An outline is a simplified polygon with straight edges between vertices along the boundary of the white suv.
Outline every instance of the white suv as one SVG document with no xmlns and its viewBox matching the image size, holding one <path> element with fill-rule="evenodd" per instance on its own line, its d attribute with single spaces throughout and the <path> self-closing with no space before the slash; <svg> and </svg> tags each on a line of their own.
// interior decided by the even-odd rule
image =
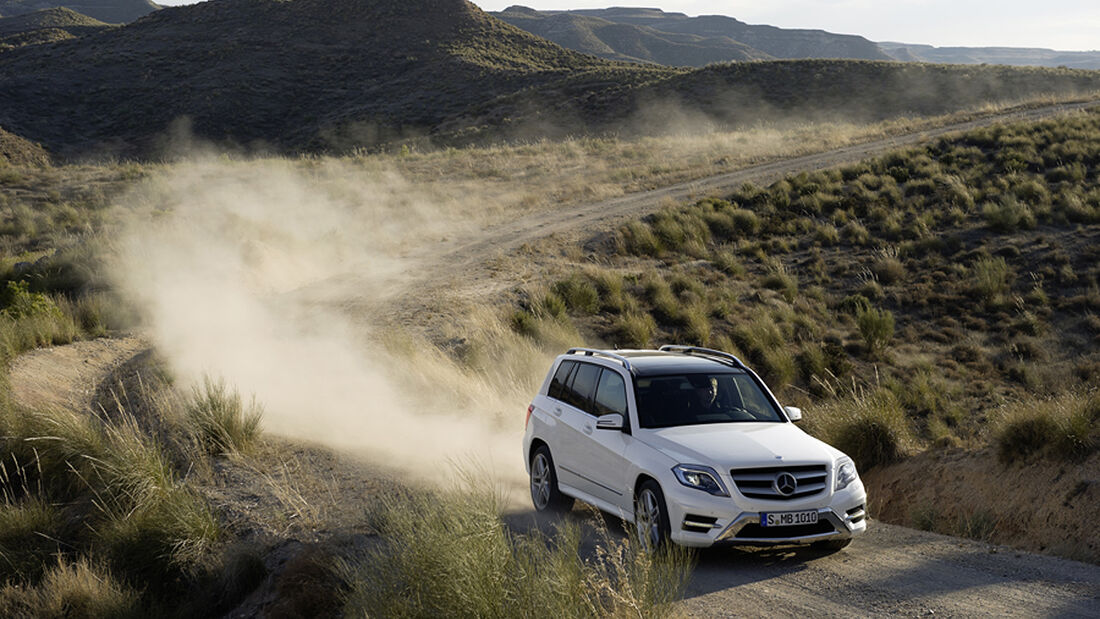
<svg viewBox="0 0 1100 619">
<path fill-rule="evenodd" d="M 761 379 L 732 354 L 689 346 L 665 346 L 658 350 L 599 350 L 575 348 L 558 357 L 528 411 L 523 447 L 536 510 L 568 510 L 577 498 L 633 523 L 644 542 L 657 546 L 666 539 L 688 546 L 812 543 L 839 550 L 866 529 L 866 493 L 850 457 L 794 427 L 802 412 L 794 407 L 782 407 Z"/>
</svg>

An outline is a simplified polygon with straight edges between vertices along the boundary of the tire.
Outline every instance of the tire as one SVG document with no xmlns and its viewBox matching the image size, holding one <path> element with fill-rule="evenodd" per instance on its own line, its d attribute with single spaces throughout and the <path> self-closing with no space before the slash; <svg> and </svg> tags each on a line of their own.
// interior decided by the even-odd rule
<svg viewBox="0 0 1100 619">
<path fill-rule="evenodd" d="M 651 479 L 643 482 L 639 488 L 635 497 L 634 524 L 636 533 L 640 542 L 648 549 L 653 550 L 661 547 L 668 543 L 670 534 L 670 524 L 667 508 L 662 490 L 657 482 Z"/>
<path fill-rule="evenodd" d="M 811 543 L 811 547 L 818 550 L 833 552 L 839 551 L 847 547 L 852 542 L 852 538 L 847 538 L 843 539 L 828 540 Z"/>
<path fill-rule="evenodd" d="M 560 513 L 567 512 L 573 507 L 574 499 L 559 492 L 555 468 L 549 448 L 545 445 L 541 445 L 536 449 L 531 458 L 530 473 L 530 490 L 533 504 L 537 512 L 551 512 Z"/>
</svg>

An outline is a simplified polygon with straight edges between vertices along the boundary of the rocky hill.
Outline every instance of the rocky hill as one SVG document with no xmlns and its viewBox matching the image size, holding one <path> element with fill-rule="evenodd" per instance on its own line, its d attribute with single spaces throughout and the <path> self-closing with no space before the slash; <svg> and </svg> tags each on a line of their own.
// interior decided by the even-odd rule
<svg viewBox="0 0 1100 619">
<path fill-rule="evenodd" d="M 690 35 L 707 38 L 725 38 L 777 59 L 812 58 L 839 58 L 881 60 L 890 59 L 876 44 L 860 36 L 834 34 L 821 30 L 785 29 L 763 25 L 750 25 L 733 18 L 715 15 L 690 17 L 682 13 L 667 13 L 658 9 L 616 7 L 605 9 L 587 9 L 564 12 L 547 11 L 536 12 L 547 17 L 564 13 L 580 16 L 596 17 L 611 22 L 646 27 L 663 33 Z M 515 13 L 525 7 L 510 7 L 504 13 Z"/>
<path fill-rule="evenodd" d="M 692 66 L 699 67 L 716 62 L 740 61 L 770 59 L 769 55 L 724 36 L 706 37 L 693 34 L 663 32 L 650 27 L 609 21 L 605 19 L 568 12 L 541 12 L 523 7 L 510 7 L 504 11 L 491 14 L 506 22 L 570 49 L 606 58 L 634 62 L 646 62 L 674 66 Z"/>
<path fill-rule="evenodd" d="M 879 42 L 879 47 L 890 56 L 899 60 L 962 64 L 999 64 L 1023 66 L 1033 66 L 1062 67 L 1093 70 L 1100 69 L 1100 51 L 1088 51 L 1076 52 L 1039 48 L 979 47 L 940 47 L 888 42 Z"/>
<path fill-rule="evenodd" d="M 12 17 L 0 17 L 0 51 L 33 44 L 50 43 L 95 33 L 112 26 L 103 22 L 68 9 L 60 8 L 46 9 Z"/>
<path fill-rule="evenodd" d="M 47 9 L 62 7 L 107 23 L 114 24 L 128 23 L 161 8 L 150 0 L 78 0 L 71 2 L 63 0 L 0 0 L 0 16 L 10 17 Z"/>
<path fill-rule="evenodd" d="M 41 142 L 55 152 L 153 152 L 170 123 L 182 118 L 198 136 L 217 142 L 278 149 L 319 149 L 346 144 L 370 143 L 490 122 L 497 111 L 490 103 L 496 97 L 568 80 L 566 98 L 594 90 L 614 90 L 675 73 L 672 69 L 614 63 L 573 52 L 494 19 L 464 0 L 218 0 L 189 6 L 162 9 L 137 22 L 96 35 L 49 46 L 26 47 L 0 54 L 0 125 Z"/>
<path fill-rule="evenodd" d="M 191 135 L 225 148 L 241 148 L 254 152 L 329 152 L 427 138 L 436 144 L 460 144 L 489 139 L 552 137 L 594 132 L 649 133 L 668 129 L 668 112 L 702 121 L 692 126 L 725 126 L 780 117 L 870 119 L 955 110 L 962 106 L 1035 94 L 1100 90 L 1100 73 L 1051 69 L 907 65 L 902 63 L 830 60 L 724 63 L 697 70 L 611 61 L 571 51 L 498 20 L 464 0 L 216 0 L 189 6 L 162 9 L 134 23 L 47 45 L 26 46 L 0 53 L 0 126 L 41 145 L 62 158 L 100 155 L 154 158 L 177 149 Z"/>
<path fill-rule="evenodd" d="M 20 137 L 0 128 L 0 167 L 7 165 L 16 165 L 23 166 L 27 165 L 40 166 L 50 163 L 50 156 L 43 148 Z"/>
</svg>

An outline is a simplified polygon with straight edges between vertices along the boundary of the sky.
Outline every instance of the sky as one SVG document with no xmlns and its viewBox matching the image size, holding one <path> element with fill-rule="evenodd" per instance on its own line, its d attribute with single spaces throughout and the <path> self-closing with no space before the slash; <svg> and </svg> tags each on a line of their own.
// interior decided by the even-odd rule
<svg viewBox="0 0 1100 619">
<path fill-rule="evenodd" d="M 612 6 L 643 6 L 692 15 L 727 15 L 752 24 L 767 24 L 787 28 L 813 28 L 843 34 L 857 34 L 872 40 L 930 44 L 938 46 L 986 46 L 1041 47 L 1062 50 L 1100 50 L 1100 1 L 1092 0 L 756 0 L 643 0 L 639 2 L 612 0 L 580 2 L 567 0 L 471 0 L 485 11 L 498 11 L 515 4 L 542 10 L 585 8 L 606 8 Z"/>
</svg>

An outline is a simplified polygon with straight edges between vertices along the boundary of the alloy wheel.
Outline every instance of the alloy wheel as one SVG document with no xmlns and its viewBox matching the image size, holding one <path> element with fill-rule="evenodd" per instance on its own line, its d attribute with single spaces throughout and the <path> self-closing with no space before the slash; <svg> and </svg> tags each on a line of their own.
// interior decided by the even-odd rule
<svg viewBox="0 0 1100 619">
<path fill-rule="evenodd" d="M 537 510 L 544 510 L 549 505 L 551 494 L 551 485 L 550 466 L 544 454 L 538 452 L 532 461 L 530 479 L 532 500 Z"/>
</svg>

